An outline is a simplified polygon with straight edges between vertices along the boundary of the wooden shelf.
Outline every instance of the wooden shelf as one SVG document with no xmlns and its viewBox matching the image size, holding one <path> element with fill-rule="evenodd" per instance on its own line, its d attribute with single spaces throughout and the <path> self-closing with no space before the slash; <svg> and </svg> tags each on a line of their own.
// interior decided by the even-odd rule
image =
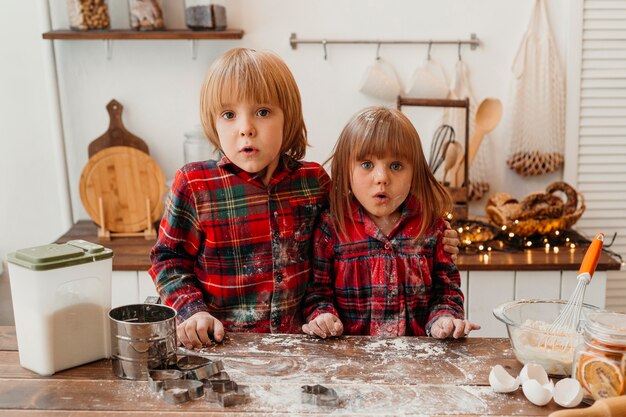
<svg viewBox="0 0 626 417">
<path fill-rule="evenodd" d="M 181 30 L 143 31 L 139 31 L 125 29 L 121 30 L 97 30 L 85 31 L 63 30 L 57 30 L 46 32 L 42 34 L 43 39 L 62 40 L 218 40 L 241 39 L 245 31 L 238 29 L 229 29 L 221 31 L 203 31 Z"/>
</svg>

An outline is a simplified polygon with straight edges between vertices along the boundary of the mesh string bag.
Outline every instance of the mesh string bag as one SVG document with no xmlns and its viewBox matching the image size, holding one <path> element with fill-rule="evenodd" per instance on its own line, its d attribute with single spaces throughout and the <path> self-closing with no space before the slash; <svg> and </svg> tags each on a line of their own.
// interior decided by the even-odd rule
<svg viewBox="0 0 626 417">
<path fill-rule="evenodd" d="M 513 63 L 512 70 L 514 75 L 513 86 L 514 97 L 513 102 L 511 145 L 511 154 L 507 161 L 508 166 L 522 176 L 534 176 L 556 171 L 562 167 L 563 161 L 565 122 L 565 96 L 563 71 L 553 38 L 546 10 L 545 0 L 536 0 L 528 29 L 524 36 Z"/>
</svg>

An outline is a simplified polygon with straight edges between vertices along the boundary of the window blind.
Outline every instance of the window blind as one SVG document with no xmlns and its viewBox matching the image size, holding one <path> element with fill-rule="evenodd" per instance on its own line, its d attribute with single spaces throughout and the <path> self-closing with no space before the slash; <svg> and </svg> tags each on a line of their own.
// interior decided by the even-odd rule
<svg viewBox="0 0 626 417">
<path fill-rule="evenodd" d="M 576 226 L 577 230 L 590 238 L 600 231 L 605 231 L 607 244 L 616 232 L 617 236 L 610 249 L 618 253 L 626 260 L 626 0 L 583 0 L 582 43 L 580 81 L 579 137 L 578 150 L 577 189 L 584 195 L 587 207 L 583 216 Z M 606 309 L 626 312 L 626 271 L 608 271 Z"/>
</svg>

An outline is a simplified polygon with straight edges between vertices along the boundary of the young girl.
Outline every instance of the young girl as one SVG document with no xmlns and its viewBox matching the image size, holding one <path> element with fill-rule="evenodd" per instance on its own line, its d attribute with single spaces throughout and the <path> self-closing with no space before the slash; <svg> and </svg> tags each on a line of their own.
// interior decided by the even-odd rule
<svg viewBox="0 0 626 417">
<path fill-rule="evenodd" d="M 464 319 L 463 301 L 458 270 L 443 249 L 444 213 L 450 209 L 450 199 L 446 191 L 431 174 L 422 151 L 419 137 L 410 121 L 400 111 L 379 107 L 370 107 L 353 116 L 342 132 L 331 157 L 333 181 L 330 196 L 330 210 L 323 213 L 314 233 L 313 279 L 305 296 L 305 316 L 310 321 L 302 327 L 304 332 L 324 338 L 341 334 L 391 336 L 412 335 L 416 336 L 431 335 L 438 338 L 461 337 L 480 327 Z"/>
<path fill-rule="evenodd" d="M 311 272 L 311 242 L 314 225 L 323 209 L 327 206 L 330 178 L 318 163 L 300 161 L 305 154 L 307 140 L 299 90 L 291 72 L 280 58 L 269 52 L 238 48 L 227 52 L 211 65 L 201 91 L 201 120 L 208 138 L 223 154 L 222 160 L 191 163 L 177 172 L 172 188 L 172 197 L 161 222 L 158 240 L 151 253 L 152 266 L 150 273 L 164 302 L 178 311 L 180 323 L 177 327 L 178 342 L 189 348 L 210 344 L 210 338 L 221 341 L 226 331 L 286 333 L 300 332 L 302 323 L 302 302 Z M 452 247 L 447 248 L 452 253 L 459 252 L 456 232 L 450 231 Z"/>
</svg>

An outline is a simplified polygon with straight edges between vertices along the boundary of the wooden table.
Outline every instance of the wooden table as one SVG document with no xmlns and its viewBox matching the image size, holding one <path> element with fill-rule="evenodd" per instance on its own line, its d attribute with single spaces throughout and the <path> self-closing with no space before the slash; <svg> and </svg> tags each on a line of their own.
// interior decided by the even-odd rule
<svg viewBox="0 0 626 417">
<path fill-rule="evenodd" d="M 469 338 L 462 340 L 439 341 L 431 338 L 409 338 L 343 337 L 338 339 L 322 340 L 302 335 L 229 334 L 223 344 L 203 350 L 214 359 L 222 359 L 227 372 L 235 382 L 249 386 L 252 398 L 247 404 L 224 408 L 201 399 L 179 405 L 170 405 L 154 395 L 145 382 L 118 379 L 113 375 L 110 360 L 102 360 L 58 373 L 50 377 L 42 377 L 19 366 L 14 327 L 0 327 L 0 416 L 71 416 L 75 417 L 94 416 L 172 417 L 186 415 L 223 416 L 229 413 L 248 416 L 285 415 L 438 415 L 465 415 L 544 416 L 560 408 L 553 402 L 544 407 L 535 406 L 525 399 L 520 389 L 512 394 L 496 394 L 488 386 L 488 374 L 491 367 L 499 363 L 517 376 L 522 366 L 514 359 L 508 339 Z M 337 410 L 301 403 L 301 386 L 320 384 L 336 390 L 341 400 Z"/>
</svg>

